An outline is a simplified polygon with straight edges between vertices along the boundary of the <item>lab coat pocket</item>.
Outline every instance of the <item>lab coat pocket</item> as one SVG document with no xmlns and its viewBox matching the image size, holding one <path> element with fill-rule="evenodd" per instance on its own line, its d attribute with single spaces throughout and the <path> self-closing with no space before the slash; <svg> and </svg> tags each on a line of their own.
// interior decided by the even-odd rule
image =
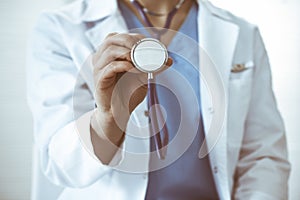
<svg viewBox="0 0 300 200">
<path fill-rule="evenodd" d="M 254 72 L 255 66 L 253 62 L 249 61 L 250 62 L 245 62 L 245 64 L 236 64 L 231 68 L 231 72 L 229 78 L 229 96 L 233 101 L 231 102 L 235 102 L 235 100 L 240 101 L 242 101 L 239 104 L 243 103 L 245 101 L 246 103 L 249 97 L 250 97 L 253 79 L 254 77 Z"/>
<path fill-rule="evenodd" d="M 233 64 L 229 78 L 230 78 L 230 81 L 241 80 L 243 80 L 252 79 L 253 75 L 254 67 L 254 63 L 251 61 L 246 62 L 241 64 Z"/>
</svg>

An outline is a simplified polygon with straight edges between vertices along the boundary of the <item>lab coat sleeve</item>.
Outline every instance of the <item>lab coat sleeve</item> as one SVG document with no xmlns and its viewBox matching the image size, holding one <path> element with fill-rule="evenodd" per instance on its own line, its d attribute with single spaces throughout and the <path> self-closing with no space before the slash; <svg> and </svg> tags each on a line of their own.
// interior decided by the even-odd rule
<svg viewBox="0 0 300 200">
<path fill-rule="evenodd" d="M 28 102 L 33 114 L 34 126 L 34 141 L 39 150 L 41 163 L 40 164 L 41 169 L 44 173 L 53 183 L 66 187 L 82 187 L 90 185 L 105 175 L 109 175 L 112 168 L 101 163 L 95 157 L 93 153 L 90 137 L 90 120 L 93 110 L 94 101 L 91 92 L 87 89 L 81 90 L 82 102 L 91 105 L 89 110 L 78 117 L 74 117 L 73 100 L 74 87 L 76 82 L 80 76 L 76 67 L 67 49 L 55 20 L 51 15 L 44 13 L 39 18 L 32 35 L 29 46 L 27 63 L 28 93 Z M 84 136 L 85 141 L 80 138 L 79 134 Z M 118 151 L 116 157 L 120 156 Z M 86 142 L 84 146 L 82 142 Z"/>
<path fill-rule="evenodd" d="M 255 29 L 255 41 L 253 45 L 254 53 L 253 51 L 255 66 L 253 85 L 249 110 L 245 125 L 245 132 L 243 137 L 243 141 L 238 164 L 235 175 L 235 190 L 233 194 L 234 199 L 261 200 L 287 200 L 288 192 L 287 186 L 290 169 L 290 165 L 287 159 L 287 149 L 284 125 L 283 121 L 277 108 L 274 96 L 272 89 L 271 74 L 268 58 L 263 42 L 258 29 Z"/>
</svg>

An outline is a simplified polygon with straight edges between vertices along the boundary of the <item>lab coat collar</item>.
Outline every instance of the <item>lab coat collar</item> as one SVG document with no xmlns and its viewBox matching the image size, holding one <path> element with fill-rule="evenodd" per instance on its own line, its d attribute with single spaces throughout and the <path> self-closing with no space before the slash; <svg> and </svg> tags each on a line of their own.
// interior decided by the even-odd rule
<svg viewBox="0 0 300 200">
<path fill-rule="evenodd" d="M 86 35 L 88 39 L 96 50 L 103 40 L 109 33 L 116 32 L 129 32 L 125 21 L 121 14 L 120 10 L 118 8 L 118 4 L 117 0 L 105 1 L 105 5 L 102 0 L 83 0 L 84 5 L 81 17 L 81 20 L 95 25 L 94 27 L 86 31 Z M 211 3 L 205 0 L 197 0 L 200 8 L 205 14 L 205 16 L 215 16 L 219 18 L 224 19 L 223 21 L 230 21 L 231 17 L 228 13 L 221 10 L 211 5 Z M 201 27 L 200 31 L 202 32 L 203 24 L 202 22 L 199 27 Z M 100 21 L 102 23 L 96 23 Z"/>
<path fill-rule="evenodd" d="M 116 11 L 118 9 L 117 0 L 105 0 L 107 1 L 99 0 L 83 0 L 82 2 L 84 6 L 82 7 L 84 8 L 82 14 L 81 20 L 84 22 L 91 22 L 95 21 L 100 20 L 110 15 Z"/>
</svg>

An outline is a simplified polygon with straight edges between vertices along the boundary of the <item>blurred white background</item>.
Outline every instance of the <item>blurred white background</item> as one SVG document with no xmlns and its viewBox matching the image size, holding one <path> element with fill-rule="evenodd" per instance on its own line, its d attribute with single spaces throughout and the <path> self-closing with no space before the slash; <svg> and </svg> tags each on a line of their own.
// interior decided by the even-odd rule
<svg viewBox="0 0 300 200">
<path fill-rule="evenodd" d="M 0 0 L 0 31 L 1 35 L 0 40 L 0 87 L 1 91 L 0 98 L 0 106 L 1 110 L 0 115 L 1 126 L 0 155 L 0 200 L 15 200 L 30 199 L 31 176 L 32 128 L 32 124 L 31 115 L 27 106 L 26 100 L 25 69 L 26 50 L 27 38 L 39 12 L 43 9 L 55 8 L 68 1 L 64 0 L 29 0 L 25 1 L 13 0 Z M 253 23 L 258 24 L 265 42 L 269 55 L 273 73 L 273 84 L 278 103 L 279 108 L 285 121 L 286 126 L 290 160 L 292 164 L 292 171 L 290 179 L 290 200 L 300 200 L 300 144 L 300 134 L 298 128 L 297 114 L 300 114 L 300 91 L 297 87 L 300 83 L 300 0 L 211 0 L 214 4 L 224 8 L 244 18 Z"/>
</svg>

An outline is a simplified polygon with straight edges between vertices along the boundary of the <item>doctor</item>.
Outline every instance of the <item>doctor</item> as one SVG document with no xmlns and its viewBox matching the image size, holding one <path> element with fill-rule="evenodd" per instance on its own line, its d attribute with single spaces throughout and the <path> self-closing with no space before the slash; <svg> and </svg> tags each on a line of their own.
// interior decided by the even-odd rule
<svg viewBox="0 0 300 200">
<path fill-rule="evenodd" d="M 245 199 L 261 200 L 287 199 L 287 184 L 290 168 L 287 158 L 287 153 L 284 126 L 276 105 L 272 89 L 270 68 L 266 52 L 258 28 L 205 1 L 173 1 L 165 0 L 157 1 L 145 0 L 131 1 L 125 0 L 115 1 L 79 0 L 58 10 L 45 12 L 40 16 L 32 36 L 28 59 L 28 100 L 34 117 L 34 130 L 37 164 L 34 178 L 33 199 L 115 199 L 119 200 L 162 199 Z M 156 74 L 158 81 L 167 87 L 157 87 L 157 95 L 167 114 L 166 123 L 170 140 L 165 160 L 155 159 L 156 155 L 148 152 L 156 152 L 148 128 L 143 128 L 148 124 L 146 92 L 147 75 L 136 70 L 130 57 L 130 49 L 145 36 L 156 37 L 167 46 L 170 56 L 163 71 Z M 185 149 L 181 153 L 181 146 L 171 144 L 177 134 L 189 138 Z M 205 88 L 205 82 L 198 73 L 199 67 L 205 78 L 212 77 L 220 84 L 215 88 Z M 224 92 L 221 105 L 225 105 L 224 111 L 213 103 L 214 99 L 213 93 L 221 94 Z M 214 67 L 207 69 L 202 64 L 206 57 L 200 55 L 204 50 Z M 159 28 L 143 31 L 148 26 L 168 28 L 168 31 L 162 33 Z M 209 153 L 199 157 L 199 149 L 203 148 L 203 143 Z M 128 30 L 141 28 L 139 33 L 128 33 Z M 59 193 L 52 192 L 55 184 L 60 187 Z M 222 125 L 220 129 L 214 129 L 216 120 Z M 180 129 L 180 123 L 189 128 Z M 193 49 L 195 42 L 201 45 Z M 218 119 L 221 110 L 224 117 Z M 217 134 L 213 141 L 208 139 Z M 178 77 L 182 78 L 182 82 L 178 83 Z"/>
</svg>

